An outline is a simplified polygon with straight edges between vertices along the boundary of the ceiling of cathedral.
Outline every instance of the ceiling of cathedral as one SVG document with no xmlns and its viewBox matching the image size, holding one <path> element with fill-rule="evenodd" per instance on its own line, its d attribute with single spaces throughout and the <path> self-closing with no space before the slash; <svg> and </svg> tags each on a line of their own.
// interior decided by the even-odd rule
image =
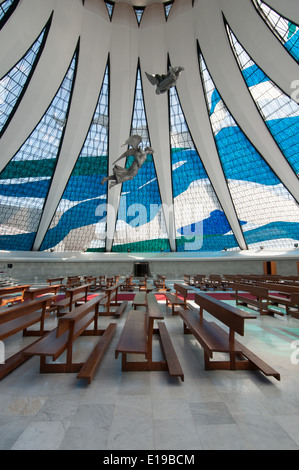
<svg viewBox="0 0 299 470">
<path fill-rule="evenodd" d="M 6 251 L 159 253 L 163 252 L 190 253 L 250 250 L 259 247 L 289 251 L 299 244 L 299 83 L 298 76 L 299 46 L 299 11 L 292 0 L 209 0 L 176 0 L 172 2 L 153 0 L 1 0 L 0 5 L 0 250 Z M 135 149 L 127 139 L 134 134 L 140 137 Z M 175 67 L 182 67 L 174 80 L 167 80 Z M 165 76 L 160 89 L 151 76 Z"/>
</svg>

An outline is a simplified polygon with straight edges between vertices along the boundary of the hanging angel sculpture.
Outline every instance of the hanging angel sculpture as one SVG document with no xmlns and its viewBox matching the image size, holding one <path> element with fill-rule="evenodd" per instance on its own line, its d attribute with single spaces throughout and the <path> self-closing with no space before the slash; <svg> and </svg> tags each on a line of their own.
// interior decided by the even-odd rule
<svg viewBox="0 0 299 470">
<path fill-rule="evenodd" d="M 114 186 L 122 183 L 126 181 L 131 180 L 136 176 L 139 170 L 143 164 L 146 160 L 148 154 L 153 154 L 154 150 L 150 147 L 147 147 L 143 150 L 141 149 L 140 144 L 142 142 L 142 138 L 138 135 L 133 135 L 127 139 L 122 146 L 128 145 L 130 148 L 119 157 L 113 164 L 113 175 L 108 176 L 103 178 L 101 182 L 102 186 L 106 181 L 111 181 L 109 189 Z M 133 156 L 134 160 L 129 168 L 123 168 L 115 163 L 121 159 L 129 156 Z"/>
<path fill-rule="evenodd" d="M 156 94 L 161 94 L 167 92 L 170 88 L 175 86 L 180 74 L 184 69 L 184 67 L 180 66 L 176 67 L 170 67 L 166 75 L 161 75 L 157 74 L 151 75 L 146 72 L 145 73 L 148 79 L 152 85 L 156 85 Z"/>
</svg>

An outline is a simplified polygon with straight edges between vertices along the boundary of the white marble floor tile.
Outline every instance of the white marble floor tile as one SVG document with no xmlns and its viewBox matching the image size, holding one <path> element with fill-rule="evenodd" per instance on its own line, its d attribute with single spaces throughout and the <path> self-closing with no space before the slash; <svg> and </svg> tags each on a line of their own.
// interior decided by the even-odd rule
<svg viewBox="0 0 299 470">
<path fill-rule="evenodd" d="M 281 382 L 266 377 L 258 371 L 205 371 L 203 351 L 192 335 L 184 336 L 180 316 L 171 316 L 171 309 L 166 310 L 165 302 L 160 302 L 166 324 L 185 375 L 185 381 L 170 377 L 167 371 L 147 372 L 121 372 L 121 358 L 115 359 L 114 351 L 125 320 L 125 314 L 119 319 L 104 316 L 100 320 L 101 327 L 115 320 L 118 326 L 112 342 L 91 384 L 76 378 L 76 374 L 39 374 L 39 358 L 31 359 L 0 381 L 0 450 L 12 449 L 109 450 L 142 450 L 261 449 L 299 449 L 298 427 L 299 423 L 299 364 L 291 364 L 291 342 L 299 338 L 299 321 L 283 317 L 258 317 L 247 325 L 244 338 L 239 340 L 281 373 Z M 84 336 L 76 341 L 76 357 L 86 356 L 93 346 L 95 340 Z M 17 335 L 9 341 L 8 350 L 13 352 L 32 339 Z M 159 341 L 155 341 L 155 356 L 160 354 Z"/>
</svg>

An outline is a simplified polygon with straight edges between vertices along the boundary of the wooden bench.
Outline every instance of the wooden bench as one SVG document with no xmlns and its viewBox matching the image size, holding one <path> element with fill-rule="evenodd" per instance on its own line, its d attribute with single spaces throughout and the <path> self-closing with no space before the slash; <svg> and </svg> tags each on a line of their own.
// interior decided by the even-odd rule
<svg viewBox="0 0 299 470">
<path fill-rule="evenodd" d="M 244 337 L 244 325 L 246 319 L 251 319 L 256 317 L 244 311 L 212 297 L 206 294 L 195 293 L 195 303 L 200 307 L 198 312 L 192 308 L 185 310 L 179 310 L 179 314 L 184 322 L 184 334 L 192 333 L 204 350 L 204 358 L 205 370 L 211 370 L 215 369 L 226 370 L 239 370 L 258 369 L 267 376 L 272 376 L 280 381 L 280 374 L 235 339 L 236 333 Z M 213 316 L 224 325 L 229 328 L 229 332 L 225 331 L 219 324 L 209 321 L 204 318 L 204 311 Z M 215 352 L 229 355 L 229 360 L 212 360 Z"/>
<path fill-rule="evenodd" d="M 188 291 L 191 288 L 178 283 L 174 283 L 174 287 L 175 293 L 171 293 L 165 292 L 164 295 L 166 299 L 166 306 L 171 303 L 172 309 L 172 313 L 173 315 L 178 314 L 174 307 L 180 307 L 187 308 L 187 299 Z"/>
<path fill-rule="evenodd" d="M 166 277 L 158 274 L 157 273 L 156 278 L 153 282 L 154 282 L 154 287 L 155 285 L 156 290 L 161 291 L 168 291 L 172 290 L 166 285 Z"/>
<path fill-rule="evenodd" d="M 99 278 L 99 290 L 104 290 L 106 286 L 106 276 L 100 275 Z"/>
<path fill-rule="evenodd" d="M 56 285 L 56 283 L 63 284 L 63 282 L 65 278 L 63 277 L 55 277 L 53 278 L 48 278 L 47 281 L 49 284 L 50 285 L 52 285 L 53 281 Z"/>
<path fill-rule="evenodd" d="M 219 275 L 214 274 L 210 274 L 206 282 L 206 286 L 209 290 L 210 289 L 218 290 L 222 288 L 222 277 Z"/>
<path fill-rule="evenodd" d="M 192 276 L 188 274 L 184 274 L 184 282 L 189 285 L 191 286 L 192 284 L 193 286 L 193 282 L 191 278 Z"/>
<path fill-rule="evenodd" d="M 268 291 L 268 311 L 272 311 L 275 313 L 283 315 L 283 312 L 281 312 L 271 309 L 271 305 L 280 305 L 284 306 L 286 314 L 289 314 L 290 309 L 292 306 L 292 302 L 291 298 L 292 294 L 299 294 L 299 286 L 286 284 L 282 283 L 270 283 L 266 283 Z"/>
<path fill-rule="evenodd" d="M 31 289 L 25 291 L 24 296 L 24 301 L 28 300 L 32 300 L 42 295 L 49 294 L 53 294 L 51 305 L 49 305 L 48 310 L 48 311 L 52 312 L 53 311 L 57 311 L 57 307 L 55 306 L 55 302 L 58 296 L 61 289 L 61 285 L 57 284 L 59 285 L 52 285 L 46 286 L 39 288 L 29 288 Z"/>
<path fill-rule="evenodd" d="M 113 315 L 119 318 L 124 311 L 128 303 L 128 301 L 119 302 L 118 299 L 118 291 L 123 283 L 124 282 L 120 282 L 120 283 L 115 284 L 105 289 L 105 296 L 104 301 L 102 304 L 105 310 L 100 312 L 100 315 L 106 315 L 108 316 Z M 115 310 L 111 310 L 115 308 L 117 309 Z"/>
<path fill-rule="evenodd" d="M 116 329 L 116 323 L 110 323 L 108 327 L 104 330 L 98 328 L 99 304 L 104 294 L 99 294 L 58 319 L 58 324 L 56 328 L 45 335 L 38 341 L 26 348 L 24 352 L 25 356 L 40 356 L 40 373 L 78 373 L 77 378 L 86 378 L 90 383 L 111 341 Z M 81 362 L 77 363 L 73 361 L 73 347 L 74 341 L 80 336 L 100 336 L 99 342 L 93 349 L 86 362 Z M 65 362 L 55 362 L 65 352 L 66 350 L 66 358 Z M 47 358 L 51 358 L 53 362 L 47 362 Z M 93 322 L 93 329 L 88 328 Z"/>
<path fill-rule="evenodd" d="M 25 291 L 29 289 L 31 286 L 26 284 L 26 285 L 13 286 L 5 287 L 0 289 L 0 305 L 1 307 L 5 306 L 9 304 L 13 305 L 15 302 L 19 302 L 24 300 L 24 295 Z"/>
<path fill-rule="evenodd" d="M 55 300 L 53 303 L 53 308 L 55 308 L 57 312 L 57 316 L 61 316 L 70 311 L 80 302 L 85 302 L 87 301 L 90 284 L 84 284 L 77 287 L 75 287 L 65 291 L 65 298 L 57 301 Z"/>
<path fill-rule="evenodd" d="M 100 288 L 97 283 L 97 277 L 95 276 L 84 276 L 84 281 L 85 285 L 86 283 L 90 284 L 90 290 L 98 290 Z"/>
<path fill-rule="evenodd" d="M 50 314 L 48 308 L 52 301 L 52 295 L 45 295 L 32 300 L 27 300 L 15 305 L 8 307 L 0 312 L 0 340 L 2 341 L 22 331 L 24 336 L 42 336 L 45 332 L 44 326 L 46 317 Z M 28 359 L 24 357 L 24 350 L 20 350 L 5 361 L 5 363 L 0 365 L 0 379 L 1 379 Z M 28 330 L 29 327 L 40 322 L 39 329 L 31 330 L 33 329 Z"/>
<path fill-rule="evenodd" d="M 138 283 L 139 291 L 143 291 L 150 292 L 153 290 L 153 285 L 148 281 L 148 277 L 146 274 L 144 277 L 139 279 L 139 285 Z"/>
<path fill-rule="evenodd" d="M 120 289 L 123 291 L 133 291 L 135 288 L 135 284 L 133 282 L 132 277 L 134 276 L 129 276 L 131 277 L 126 277 L 124 283 L 122 284 Z"/>
<path fill-rule="evenodd" d="M 292 317 L 299 319 L 299 294 L 295 293 L 294 292 L 291 296 L 291 301 L 292 305 L 289 313 L 290 313 Z M 296 310 L 292 310 L 293 307 Z"/>
<path fill-rule="evenodd" d="M 193 283 L 194 287 L 202 290 L 202 289 L 206 290 L 205 281 L 206 276 L 204 275 L 195 275 L 193 281 Z"/>
<path fill-rule="evenodd" d="M 65 289 L 69 289 L 80 286 L 81 284 L 81 277 L 79 276 L 68 276 L 65 284 L 64 285 Z"/>
<path fill-rule="evenodd" d="M 235 293 L 231 293 L 231 296 L 236 299 L 236 305 L 245 305 L 250 308 L 257 307 L 261 315 L 267 315 L 276 313 L 270 311 L 272 310 L 268 310 L 268 288 L 244 283 L 233 283 L 232 287 Z"/>
<path fill-rule="evenodd" d="M 49 294 L 52 293 L 54 299 L 57 295 L 61 288 L 61 285 L 48 285 L 50 286 L 46 286 L 38 288 L 29 288 L 31 289 L 25 291 L 24 294 L 24 300 L 32 300 L 41 295 Z"/>
<path fill-rule="evenodd" d="M 158 328 L 154 328 L 154 324 L 155 320 L 163 320 L 163 316 L 155 296 L 151 293 L 147 293 L 147 306 L 145 310 L 130 310 L 128 314 L 119 340 L 115 350 L 115 358 L 117 359 L 120 353 L 122 356 L 122 371 L 168 371 L 171 376 L 180 377 L 183 382 L 184 375 L 165 324 L 163 321 L 158 321 Z M 165 359 L 153 361 L 153 334 L 158 334 L 160 339 L 162 352 Z M 127 355 L 131 355 L 144 355 L 144 360 L 134 360 L 130 361 Z"/>
<path fill-rule="evenodd" d="M 132 307 L 133 305 L 134 310 L 136 310 L 136 308 L 141 306 L 142 307 L 146 307 L 146 293 L 145 291 L 141 291 L 136 293 L 132 302 Z"/>
</svg>

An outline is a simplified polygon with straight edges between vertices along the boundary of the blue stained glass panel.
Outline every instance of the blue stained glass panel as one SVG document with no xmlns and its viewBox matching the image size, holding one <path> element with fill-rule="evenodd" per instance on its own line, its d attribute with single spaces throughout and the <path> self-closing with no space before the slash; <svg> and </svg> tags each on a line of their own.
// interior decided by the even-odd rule
<svg viewBox="0 0 299 470">
<path fill-rule="evenodd" d="M 107 185 L 101 185 L 102 177 L 107 176 L 108 162 L 108 140 L 109 118 L 109 98 L 108 94 L 109 84 L 109 69 L 107 65 L 95 112 L 86 138 L 78 159 L 69 180 L 48 231 L 41 246 L 41 250 L 68 251 L 84 251 L 94 248 L 98 250 L 104 249 L 105 243 L 105 230 L 106 226 L 104 218 L 106 212 L 107 192 Z M 103 206 L 101 211 L 98 206 Z"/>
<path fill-rule="evenodd" d="M 254 147 L 239 127 L 226 107 L 217 91 L 218 100 L 216 105 L 214 99 L 216 88 L 205 64 L 202 54 L 199 55 L 200 68 L 205 91 L 207 104 L 210 115 L 210 119 L 219 156 L 232 198 L 244 235 L 247 245 L 252 248 L 263 242 L 263 245 L 269 248 L 286 248 L 290 249 L 299 238 L 299 218 L 298 207 L 293 198 Z M 254 81 L 257 76 L 265 77 L 254 67 Z"/>
<path fill-rule="evenodd" d="M 1 184 L 0 189 L 2 195 L 1 199 L 0 224 L 0 250 L 31 250 L 42 213 L 44 203 L 51 181 L 51 177 L 55 168 L 55 161 L 58 155 L 69 105 L 74 76 L 77 54 L 75 53 L 68 71 L 58 91 L 48 109 L 34 130 L 17 153 L 7 165 L 0 175 Z M 46 175 L 36 176 L 36 168 L 42 169 L 44 161 L 46 167 L 52 170 Z M 18 165 L 21 169 L 18 175 L 15 171 Z M 47 159 L 50 163 L 54 162 L 54 165 L 47 165 Z"/>
<path fill-rule="evenodd" d="M 238 249 L 238 245 L 225 214 L 223 212 L 192 139 L 175 88 L 169 90 L 170 103 L 171 147 L 172 177 L 175 216 L 177 235 L 177 251 L 220 251 L 224 249 Z M 217 96 L 213 95 L 214 105 L 217 100 Z"/>
</svg>

